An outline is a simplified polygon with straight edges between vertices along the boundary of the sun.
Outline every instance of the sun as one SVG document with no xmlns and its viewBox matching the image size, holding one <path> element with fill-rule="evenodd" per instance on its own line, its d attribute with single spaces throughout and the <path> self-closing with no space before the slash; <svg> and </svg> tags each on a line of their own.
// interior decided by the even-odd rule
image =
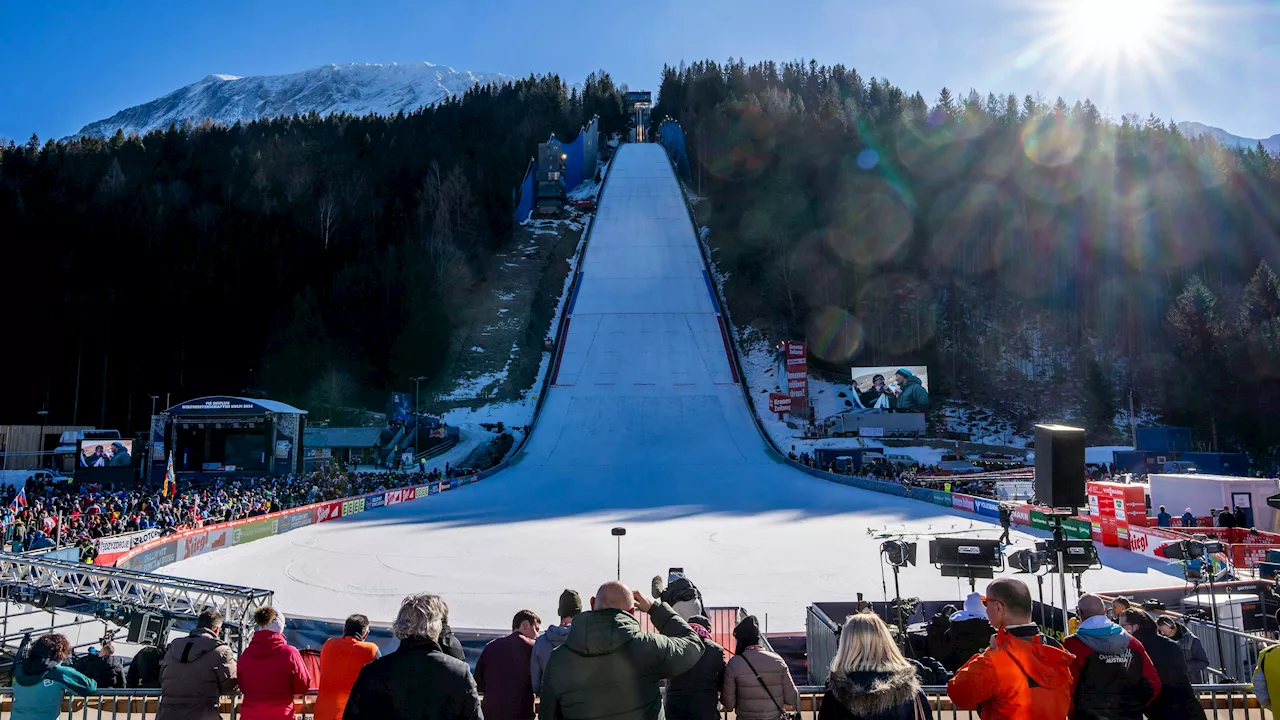
<svg viewBox="0 0 1280 720">
<path fill-rule="evenodd" d="M 1040 0 L 1033 11 L 1034 21 L 1033 40 L 1022 56 L 1052 66 L 1056 73 L 1067 78 L 1084 75 L 1114 82 L 1122 76 L 1143 76 L 1162 84 L 1170 82 L 1168 69 L 1175 59 L 1182 59 L 1204 46 L 1203 25 L 1205 9 L 1197 7 L 1201 0 Z"/>
<path fill-rule="evenodd" d="M 1170 0 L 1075 0 L 1061 7 L 1063 30 L 1070 44 L 1079 52 L 1095 56 L 1123 56 L 1142 57 L 1150 54 L 1164 33 L 1168 33 L 1171 5 Z"/>
</svg>

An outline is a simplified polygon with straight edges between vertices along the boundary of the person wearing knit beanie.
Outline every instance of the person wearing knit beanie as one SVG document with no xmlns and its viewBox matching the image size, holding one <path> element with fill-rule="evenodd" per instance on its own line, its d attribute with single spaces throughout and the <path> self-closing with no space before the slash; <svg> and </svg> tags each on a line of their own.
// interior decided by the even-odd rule
<svg viewBox="0 0 1280 720">
<path fill-rule="evenodd" d="M 569 624 L 565 620 L 575 617 L 582 612 L 583 608 L 581 597 L 576 591 L 569 589 L 565 589 L 560 596 L 558 607 L 558 615 L 562 620 L 562 624 Z"/>
<path fill-rule="evenodd" d="M 530 662 L 530 675 L 533 692 L 540 693 L 543 674 L 552 651 L 564 643 L 568 637 L 572 622 L 584 609 L 579 593 L 571 589 L 564 589 L 559 598 L 557 613 L 561 624 L 548 626 L 535 641 Z"/>
</svg>

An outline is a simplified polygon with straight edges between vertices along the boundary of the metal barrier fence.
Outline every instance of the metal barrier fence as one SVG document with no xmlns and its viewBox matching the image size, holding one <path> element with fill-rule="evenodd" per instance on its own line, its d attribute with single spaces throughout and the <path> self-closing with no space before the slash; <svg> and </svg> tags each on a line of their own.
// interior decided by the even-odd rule
<svg viewBox="0 0 1280 720">
<path fill-rule="evenodd" d="M 1212 668 L 1221 668 L 1226 677 L 1239 682 L 1249 682 L 1257 665 L 1259 654 L 1266 648 L 1280 643 L 1275 640 L 1225 627 L 1215 628 L 1213 624 L 1184 617 L 1185 624 L 1202 642 Z M 1192 681 L 1217 681 L 1221 679 L 1207 676 L 1200 678 L 1193 677 Z M 1219 642 L 1219 634 L 1221 638 L 1221 646 Z"/>
<path fill-rule="evenodd" d="M 151 720 L 158 710 L 159 696 L 154 690 L 113 690 L 109 692 L 65 702 L 61 718 L 68 720 Z M 1209 718 L 1216 720 L 1249 720 L 1265 718 L 1249 685 L 1236 684 L 1232 685 L 1197 685 L 1196 689 Z M 947 696 L 945 686 L 924 687 L 935 720 L 979 720 L 977 712 L 957 709 Z M 800 701 L 798 709 L 801 720 L 817 719 L 824 690 L 821 686 L 803 686 L 799 688 Z M 314 716 L 315 692 L 297 698 L 295 702 L 296 718 L 311 720 Z M 223 697 L 221 708 L 222 717 L 236 720 L 240 717 L 239 696 Z M 0 688 L 0 718 L 7 718 L 11 712 L 12 688 Z M 729 720 L 733 714 L 725 711 L 723 718 Z"/>
<path fill-rule="evenodd" d="M 817 686 L 825 684 L 831 664 L 837 652 L 839 627 L 816 605 L 809 605 L 806 614 L 806 628 L 808 683 Z"/>
</svg>

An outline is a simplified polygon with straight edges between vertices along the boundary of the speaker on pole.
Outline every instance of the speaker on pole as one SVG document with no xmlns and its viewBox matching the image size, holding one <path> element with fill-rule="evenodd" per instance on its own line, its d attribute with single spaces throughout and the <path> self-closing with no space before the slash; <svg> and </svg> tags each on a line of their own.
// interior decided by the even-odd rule
<svg viewBox="0 0 1280 720">
<path fill-rule="evenodd" d="M 1058 425 L 1035 425 L 1035 487 L 1037 500 L 1043 505 L 1054 507 L 1077 508 L 1086 505 L 1085 480 L 1084 429 Z"/>
</svg>

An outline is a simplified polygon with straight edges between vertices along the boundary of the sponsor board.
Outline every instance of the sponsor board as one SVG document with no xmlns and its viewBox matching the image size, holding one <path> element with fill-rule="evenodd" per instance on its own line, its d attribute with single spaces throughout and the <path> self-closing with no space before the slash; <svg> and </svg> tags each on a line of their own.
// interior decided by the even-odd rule
<svg viewBox="0 0 1280 720">
<path fill-rule="evenodd" d="M 1043 511 L 1033 509 L 1030 513 L 1030 526 L 1035 529 L 1046 530 L 1050 528 L 1048 517 Z"/>
<path fill-rule="evenodd" d="M 159 530 L 152 529 L 95 539 L 94 544 L 100 554 L 123 553 L 143 543 L 156 538 L 160 535 Z"/>
<path fill-rule="evenodd" d="M 313 521 L 313 515 L 311 511 L 293 513 L 280 518 L 280 527 L 279 532 L 285 532 L 311 525 Z"/>
<path fill-rule="evenodd" d="M 443 492 L 450 490 L 454 485 L 455 480 L 448 480 L 440 483 L 440 491 Z"/>
<path fill-rule="evenodd" d="M 208 544 L 209 533 L 203 532 L 184 536 L 176 542 L 176 555 L 175 560 L 179 561 L 205 553 L 209 550 Z"/>
<path fill-rule="evenodd" d="M 952 494 L 944 491 L 932 490 L 931 493 L 931 503 L 945 507 L 952 507 L 953 505 Z"/>
<path fill-rule="evenodd" d="M 1013 507 L 1011 514 L 1011 522 L 1018 525 L 1029 526 L 1032 524 L 1031 519 L 1031 510 L 1030 506 L 1024 505 Z"/>
<path fill-rule="evenodd" d="M 778 393 L 770 393 L 769 398 L 770 412 L 781 414 L 790 412 L 792 400 L 788 394 Z"/>
<path fill-rule="evenodd" d="M 274 535 L 278 533 L 278 518 L 273 518 L 269 520 L 261 520 L 233 527 L 233 545 L 238 545 Z"/>
<path fill-rule="evenodd" d="M 342 509 L 341 516 L 345 517 L 362 512 L 366 509 L 366 503 L 365 498 L 361 497 L 347 500 L 342 502 Z"/>
<path fill-rule="evenodd" d="M 403 490 L 390 490 L 385 495 L 385 505 L 390 506 L 402 503 L 403 501 Z"/>
<path fill-rule="evenodd" d="M 391 493 L 386 493 L 386 495 L 381 494 L 370 496 L 366 499 L 366 509 L 372 509 L 392 504 L 390 500 Z"/>
<path fill-rule="evenodd" d="M 429 486 L 429 494 L 432 495 L 438 494 L 440 491 L 440 483 L 434 483 Z"/>
<path fill-rule="evenodd" d="M 981 498 L 976 498 L 973 500 L 974 510 L 977 514 L 990 517 L 999 517 L 999 502 Z"/>
<path fill-rule="evenodd" d="M 133 557 L 129 562 L 129 569 L 144 572 L 152 572 L 161 567 L 171 564 L 176 561 L 177 542 L 165 542 L 144 551 Z"/>
<path fill-rule="evenodd" d="M 426 485 L 415 487 L 414 491 L 415 495 L 415 499 L 420 499 L 429 496 L 430 492 L 430 486 Z"/>
<path fill-rule="evenodd" d="M 957 494 L 952 494 L 952 508 L 963 510 L 970 512 L 975 512 L 975 504 L 974 497 Z"/>
<path fill-rule="evenodd" d="M 335 501 L 316 506 L 314 510 L 314 522 L 319 523 L 340 518 L 342 516 L 343 502 L 339 501 Z"/>
<path fill-rule="evenodd" d="M 1065 519 L 1063 521 L 1064 534 L 1069 538 L 1078 539 L 1091 539 L 1091 530 L 1090 523 L 1073 517 Z"/>
<path fill-rule="evenodd" d="M 1165 545 L 1182 539 L 1186 536 L 1165 529 L 1135 526 L 1129 528 L 1130 550 L 1152 558 L 1165 559 L 1158 555 L 1156 551 Z"/>
</svg>

